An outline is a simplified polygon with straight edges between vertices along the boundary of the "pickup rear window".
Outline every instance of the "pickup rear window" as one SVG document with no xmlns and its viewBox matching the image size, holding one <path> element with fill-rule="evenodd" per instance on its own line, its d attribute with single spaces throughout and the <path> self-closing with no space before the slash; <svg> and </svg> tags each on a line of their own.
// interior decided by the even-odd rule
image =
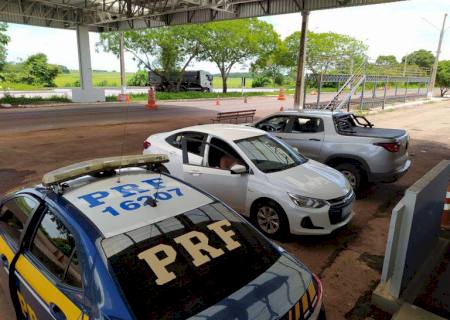
<svg viewBox="0 0 450 320">
<path fill-rule="evenodd" d="M 224 299 L 256 278 L 274 264 L 281 255 L 274 246 L 234 213 L 220 203 L 215 202 L 148 226 L 103 240 L 102 246 L 115 277 L 131 309 L 137 319 L 184 319 L 194 315 Z"/>
<path fill-rule="evenodd" d="M 342 115 L 335 115 L 333 118 L 337 132 L 341 134 L 351 134 L 356 133 L 357 128 L 372 128 L 373 124 L 364 117 L 362 116 L 357 116 L 353 114 L 346 114 Z"/>
</svg>

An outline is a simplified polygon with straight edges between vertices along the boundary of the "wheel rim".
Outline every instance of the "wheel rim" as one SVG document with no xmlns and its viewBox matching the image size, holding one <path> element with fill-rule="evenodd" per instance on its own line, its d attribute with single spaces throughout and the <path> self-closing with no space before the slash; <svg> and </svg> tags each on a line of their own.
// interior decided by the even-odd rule
<svg viewBox="0 0 450 320">
<path fill-rule="evenodd" d="M 272 208 L 267 206 L 263 206 L 258 210 L 257 215 L 257 220 L 258 224 L 263 231 L 269 234 L 273 234 L 277 232 L 280 228 L 280 219 L 277 212 Z"/>
<path fill-rule="evenodd" d="M 341 172 L 346 178 L 349 182 L 352 188 L 355 189 L 357 182 L 356 176 L 351 172 L 346 170 L 342 170 Z"/>
</svg>

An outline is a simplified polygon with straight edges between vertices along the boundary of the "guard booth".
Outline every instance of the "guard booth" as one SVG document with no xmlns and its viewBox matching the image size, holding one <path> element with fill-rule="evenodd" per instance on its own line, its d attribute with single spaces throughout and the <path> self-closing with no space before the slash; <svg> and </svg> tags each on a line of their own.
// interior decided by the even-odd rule
<svg viewBox="0 0 450 320">
<path fill-rule="evenodd" d="M 447 300 L 449 311 L 442 310 L 450 314 L 450 279 L 439 280 L 438 276 L 434 274 L 436 265 L 450 248 L 450 237 L 446 238 L 442 237 L 441 225 L 448 188 L 450 181 L 450 160 L 443 160 L 407 190 L 405 195 L 393 209 L 391 219 L 383 266 L 381 281 L 372 296 L 372 302 L 383 310 L 396 314 L 400 318 L 407 319 L 407 315 L 414 311 L 421 315 L 423 319 L 444 319 L 414 305 L 416 300 L 425 289 L 428 279 L 432 277 L 437 281 L 446 281 L 441 285 L 447 292 L 443 298 Z"/>
</svg>

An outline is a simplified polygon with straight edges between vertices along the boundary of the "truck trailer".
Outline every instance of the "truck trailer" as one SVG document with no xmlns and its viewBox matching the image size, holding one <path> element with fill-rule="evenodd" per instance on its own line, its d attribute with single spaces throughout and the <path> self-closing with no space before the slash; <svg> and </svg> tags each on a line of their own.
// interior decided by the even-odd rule
<svg viewBox="0 0 450 320">
<path fill-rule="evenodd" d="M 200 69 L 195 71 L 185 71 L 183 74 L 182 79 L 179 90 L 182 91 L 193 91 L 212 92 L 213 88 L 212 84 L 213 80 L 213 76 L 209 73 Z M 178 75 L 173 75 L 168 77 L 164 79 L 159 75 L 152 71 L 149 71 L 148 76 L 149 82 L 151 86 L 154 86 L 157 91 L 175 91 L 177 87 Z"/>
</svg>

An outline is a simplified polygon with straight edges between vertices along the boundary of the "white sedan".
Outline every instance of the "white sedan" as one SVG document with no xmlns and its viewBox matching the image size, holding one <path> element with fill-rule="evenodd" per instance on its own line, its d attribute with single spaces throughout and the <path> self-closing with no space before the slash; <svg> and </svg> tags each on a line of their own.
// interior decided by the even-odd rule
<svg viewBox="0 0 450 320">
<path fill-rule="evenodd" d="M 352 208 L 355 196 L 347 180 L 342 174 L 328 166 L 304 157 L 282 141 L 258 129 L 236 125 L 213 124 L 194 126 L 150 136 L 144 143 L 144 154 L 167 154 L 170 160 L 162 170 L 218 197 L 243 215 L 249 217 L 264 234 L 275 237 L 288 233 L 297 234 L 329 234 L 334 230 L 348 224 L 354 215 Z"/>
</svg>

